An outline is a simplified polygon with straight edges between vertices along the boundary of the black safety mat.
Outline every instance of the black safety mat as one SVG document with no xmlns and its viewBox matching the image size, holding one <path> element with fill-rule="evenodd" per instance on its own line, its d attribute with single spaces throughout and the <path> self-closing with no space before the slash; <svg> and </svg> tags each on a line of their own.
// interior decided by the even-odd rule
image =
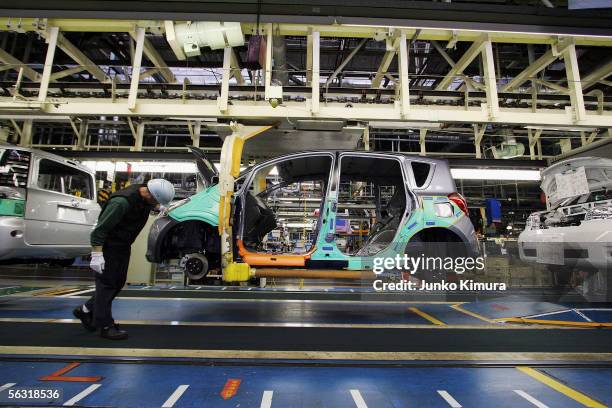
<svg viewBox="0 0 612 408">
<path fill-rule="evenodd" d="M 404 329 L 331 328 L 255 327 L 122 325 L 129 333 L 130 338 L 122 342 L 103 339 L 93 333 L 86 332 L 79 324 L 45 323 L 3 322 L 0 326 L 0 346 L 79 347 L 173 349 L 210 350 L 274 350 L 297 351 L 359 351 L 382 352 L 530 352 L 577 353 L 612 353 L 612 330 L 606 329 Z"/>
</svg>

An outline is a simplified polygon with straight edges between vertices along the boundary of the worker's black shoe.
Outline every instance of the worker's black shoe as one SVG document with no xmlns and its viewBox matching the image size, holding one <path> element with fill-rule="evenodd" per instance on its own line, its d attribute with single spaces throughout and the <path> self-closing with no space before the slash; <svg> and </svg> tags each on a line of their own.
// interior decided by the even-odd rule
<svg viewBox="0 0 612 408">
<path fill-rule="evenodd" d="M 87 313 L 83 311 L 81 307 L 79 306 L 73 310 L 73 315 L 78 319 L 81 321 L 83 327 L 87 330 L 91 332 L 97 331 L 96 330 L 95 326 L 93 326 L 92 318 L 92 314 L 91 312 Z"/>
<path fill-rule="evenodd" d="M 100 333 L 101 337 L 108 339 L 115 340 L 120 340 L 127 339 L 128 335 L 127 331 L 122 330 L 115 324 L 112 325 L 104 328 L 103 328 Z"/>
</svg>

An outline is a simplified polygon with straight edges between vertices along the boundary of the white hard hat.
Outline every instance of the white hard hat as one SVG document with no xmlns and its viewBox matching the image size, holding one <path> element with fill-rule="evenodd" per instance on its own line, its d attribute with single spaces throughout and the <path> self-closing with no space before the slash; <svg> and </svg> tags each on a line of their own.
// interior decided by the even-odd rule
<svg viewBox="0 0 612 408">
<path fill-rule="evenodd" d="M 157 202 L 164 206 L 168 206 L 173 199 L 175 194 L 175 190 L 173 185 L 168 181 L 164 179 L 152 179 L 148 181 L 147 186 L 148 189 Z"/>
</svg>

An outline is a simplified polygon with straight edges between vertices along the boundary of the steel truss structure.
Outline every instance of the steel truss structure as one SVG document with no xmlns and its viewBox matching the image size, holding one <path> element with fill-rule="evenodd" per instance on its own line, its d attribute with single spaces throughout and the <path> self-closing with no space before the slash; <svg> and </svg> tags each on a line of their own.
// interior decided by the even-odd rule
<svg viewBox="0 0 612 408">
<path fill-rule="evenodd" d="M 161 118 L 181 120 L 194 144 L 199 144 L 201 132 L 232 121 L 270 123 L 302 120 L 333 121 L 364 126 L 366 139 L 376 124 L 418 129 L 419 154 L 427 155 L 428 136 L 440 128 L 459 127 L 468 130 L 465 136 L 473 145 L 472 155 L 484 158 L 483 143 L 493 127 L 510 129 L 503 137 L 518 136 L 527 139 L 530 159 L 543 158 L 541 141 L 548 132 L 576 132 L 581 137 L 578 146 L 586 146 L 612 136 L 611 82 L 606 78 L 612 74 L 612 37 L 503 32 L 481 32 L 472 30 L 335 24 L 321 25 L 266 23 L 259 27 L 252 23 L 241 23 L 242 33 L 249 35 L 261 34 L 265 41 L 262 69 L 255 73 L 241 68 L 238 50 L 226 45 L 222 52 L 222 64 L 216 72 L 221 76 L 216 83 L 195 83 L 165 60 L 154 44 L 165 39 L 173 46 L 169 32 L 177 22 L 152 20 L 100 20 L 13 18 L 0 18 L 0 31 L 38 34 L 47 44 L 44 64 L 37 66 L 23 62 L 6 50 L 0 49 L 0 71 L 15 72 L 0 83 L 3 93 L 0 97 L 0 119 L 10 123 L 21 145 L 33 146 L 33 124 L 37 121 L 62 121 L 69 124 L 74 134 L 73 142 L 62 146 L 81 150 L 90 148 L 86 138 L 89 120 L 111 118 L 128 126 L 135 142 L 121 148 L 142 151 L 146 124 Z M 66 34 L 76 32 L 129 33 L 131 66 L 112 67 L 112 57 L 106 65 L 94 61 L 87 52 L 71 42 Z M 272 47 L 282 38 L 304 38 L 306 44 L 305 69 L 294 69 L 292 82 L 283 83 L 279 99 L 279 84 L 272 81 L 276 68 Z M 384 43 L 384 53 L 377 69 L 356 82 L 342 83 L 343 74 L 352 59 L 357 58 L 368 41 Z M 501 44 L 522 44 L 529 53 L 530 64 L 512 77 L 499 77 L 500 67 L 494 48 Z M 358 39 L 360 43 L 332 70 L 321 70 L 321 43 L 333 39 Z M 412 65 L 424 62 L 410 53 L 417 41 L 438 53 L 450 67 L 445 74 L 427 78 L 426 72 Z M 580 54 L 583 47 L 603 49 L 608 58 L 589 70 L 581 69 Z M 562 64 L 565 79 L 550 81 L 540 74 L 552 64 Z M 561 155 L 575 148 L 568 133 L 558 136 Z M 69 66 L 55 64 L 58 49 L 74 62 Z M 466 46 L 464 51 L 457 59 L 449 54 L 459 44 Z M 478 66 L 482 75 L 467 75 L 466 70 L 471 66 Z M 536 59 L 533 46 L 544 47 L 545 51 Z M 396 72 L 389 71 L 395 60 Z"/>
</svg>

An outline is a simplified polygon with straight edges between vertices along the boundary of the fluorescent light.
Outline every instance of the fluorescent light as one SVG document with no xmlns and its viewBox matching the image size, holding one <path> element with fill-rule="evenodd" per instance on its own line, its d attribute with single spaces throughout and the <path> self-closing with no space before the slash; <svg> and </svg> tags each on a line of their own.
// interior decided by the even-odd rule
<svg viewBox="0 0 612 408">
<path fill-rule="evenodd" d="M 180 173 L 193 174 L 197 173 L 196 165 L 192 162 L 180 162 L 130 161 L 131 162 L 119 161 L 115 162 L 109 161 L 85 161 L 81 163 L 95 171 L 120 172 L 124 172 L 128 171 L 128 163 L 131 167 L 131 172 L 168 173 Z M 214 166 L 218 168 L 218 163 Z"/>
<path fill-rule="evenodd" d="M 454 179 L 490 180 L 500 180 L 523 181 L 541 181 L 540 172 L 537 170 L 525 170 L 503 169 L 472 169 L 456 168 L 451 170 L 451 174 Z"/>
<path fill-rule="evenodd" d="M 195 174 L 197 172 L 195 163 L 191 162 L 129 162 L 132 172 L 141 172 L 164 173 L 191 173 Z"/>
</svg>

